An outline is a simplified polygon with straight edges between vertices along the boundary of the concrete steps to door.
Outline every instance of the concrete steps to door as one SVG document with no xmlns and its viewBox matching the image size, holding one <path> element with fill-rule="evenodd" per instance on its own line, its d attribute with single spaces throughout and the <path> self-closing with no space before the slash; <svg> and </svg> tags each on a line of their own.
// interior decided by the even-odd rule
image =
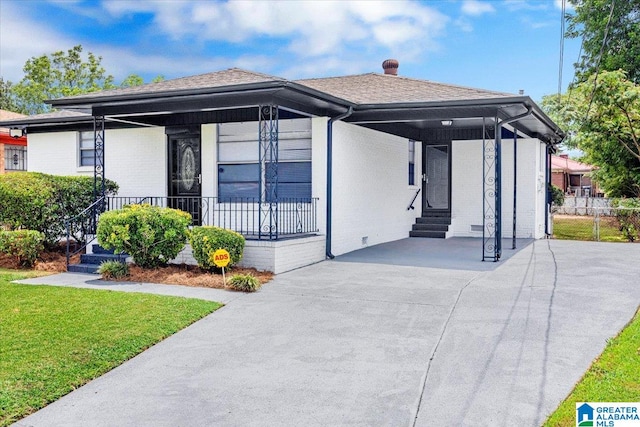
<svg viewBox="0 0 640 427">
<path fill-rule="evenodd" d="M 92 254 L 81 254 L 80 264 L 73 264 L 69 265 L 67 271 L 72 272 L 97 274 L 98 269 L 103 262 L 108 261 L 113 261 L 126 262 L 128 255 L 126 254 L 114 254 L 112 250 L 106 250 L 97 244 L 93 244 L 92 247 Z"/>
<path fill-rule="evenodd" d="M 431 213 L 415 219 L 416 223 L 412 227 L 412 229 L 409 234 L 410 237 L 433 238 L 445 238 L 450 224 L 451 224 L 451 218 L 449 213 Z"/>
</svg>

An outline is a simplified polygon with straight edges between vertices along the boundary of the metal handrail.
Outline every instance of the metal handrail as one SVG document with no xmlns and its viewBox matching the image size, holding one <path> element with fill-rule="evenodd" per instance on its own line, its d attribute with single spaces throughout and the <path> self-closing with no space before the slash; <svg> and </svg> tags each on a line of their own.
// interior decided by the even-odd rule
<svg viewBox="0 0 640 427">
<path fill-rule="evenodd" d="M 407 210 L 413 210 L 415 209 L 414 204 L 415 200 L 416 200 L 419 193 L 420 193 L 421 189 L 419 188 L 413 198 L 411 202 L 407 208 Z"/>
<path fill-rule="evenodd" d="M 105 205 L 105 197 L 101 197 L 88 207 L 78 214 L 65 221 L 66 235 L 66 266 L 69 266 L 71 256 L 75 255 L 85 249 L 96 237 L 87 242 L 85 238 L 87 234 L 83 226 L 81 238 L 83 244 L 72 253 L 70 246 L 70 240 L 72 236 L 71 230 L 74 223 L 79 219 L 87 216 L 91 214 L 90 218 L 92 222 L 90 226 L 94 233 L 97 226 L 97 218 L 104 209 Z M 75 236 L 74 239 L 79 243 Z"/>
</svg>

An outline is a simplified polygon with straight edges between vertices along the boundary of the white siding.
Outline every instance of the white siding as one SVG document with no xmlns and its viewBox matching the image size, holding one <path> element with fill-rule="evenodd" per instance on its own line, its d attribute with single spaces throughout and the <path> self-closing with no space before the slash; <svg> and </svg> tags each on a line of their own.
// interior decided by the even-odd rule
<svg viewBox="0 0 640 427">
<path fill-rule="evenodd" d="M 120 188 L 118 196 L 163 196 L 167 194 L 167 149 L 164 128 L 154 128 L 109 130 L 105 132 L 105 176 L 118 183 Z M 78 132 L 57 132 L 59 133 L 35 134 L 29 135 L 28 155 L 29 159 L 28 170 L 58 175 L 93 175 L 93 167 L 78 167 Z"/>
<path fill-rule="evenodd" d="M 216 124 L 206 124 L 201 126 L 201 154 L 202 176 L 202 186 L 201 190 L 204 197 L 211 197 L 216 196 L 217 192 L 217 151 L 217 128 Z"/>
<path fill-rule="evenodd" d="M 167 139 L 162 126 L 153 128 L 108 130 L 105 134 L 105 176 L 109 179 L 114 180 L 120 187 L 118 195 L 131 197 L 140 196 L 167 196 Z"/>
<path fill-rule="evenodd" d="M 317 224 L 321 234 L 326 235 L 326 185 L 327 143 L 327 129 L 328 117 L 312 118 L 312 197 L 318 198 L 317 209 Z"/>
<path fill-rule="evenodd" d="M 340 122 L 333 125 L 333 217 L 332 254 L 338 255 L 368 246 L 408 237 L 412 225 L 416 216 L 420 216 L 419 207 L 414 210 L 406 210 L 417 187 L 409 187 L 408 182 L 408 146 L 407 139 Z M 415 169 L 420 169 L 418 163 Z"/>
<path fill-rule="evenodd" d="M 483 163 L 482 140 L 477 141 L 452 141 L 452 223 L 449 236 L 471 236 L 478 237 L 482 236 L 483 206 L 482 182 L 483 178 Z M 538 139 L 518 139 L 517 185 L 516 236 L 526 238 L 540 238 L 544 236 L 544 145 Z M 505 139 L 502 143 L 502 234 L 504 238 L 513 237 L 513 140 Z M 479 231 L 473 231 L 472 227 L 480 226 Z"/>
<path fill-rule="evenodd" d="M 76 175 L 81 174 L 93 176 L 93 167 L 78 167 L 78 155 L 77 151 L 78 139 L 78 132 L 60 132 L 56 133 L 38 133 L 30 134 L 28 138 L 28 171 L 39 172 L 57 175 Z"/>
</svg>

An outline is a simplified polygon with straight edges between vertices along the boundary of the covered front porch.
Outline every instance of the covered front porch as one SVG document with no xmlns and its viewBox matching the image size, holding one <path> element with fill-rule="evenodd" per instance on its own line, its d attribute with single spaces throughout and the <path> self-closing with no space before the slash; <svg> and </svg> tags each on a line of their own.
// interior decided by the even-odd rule
<svg viewBox="0 0 640 427">
<path fill-rule="evenodd" d="M 530 98 L 372 73 L 363 75 L 293 81 L 237 69 L 232 69 L 135 88 L 122 89 L 53 100 L 52 105 L 66 113 L 21 121 L 42 153 L 35 169 L 59 174 L 94 173 L 96 206 L 87 212 L 95 223 L 98 213 L 130 203 L 145 203 L 178 208 L 191 213 L 194 225 L 214 225 L 231 228 L 258 242 L 285 242 L 294 237 L 324 239 L 322 259 L 406 237 L 415 219 L 435 210 L 449 217 L 457 234 L 482 233 L 476 251 L 481 260 L 498 261 L 502 257 L 503 229 L 512 225 L 515 239 L 517 212 L 525 213 L 536 226 L 535 238 L 543 235 L 539 225 L 549 201 L 544 195 L 545 179 L 542 165 L 563 134 Z M 527 197 L 535 198 L 537 205 L 519 211 L 515 169 L 530 159 L 515 152 L 522 138 L 541 147 L 535 155 L 537 169 L 527 174 Z M 90 133 L 92 138 L 81 136 L 80 159 L 92 149 L 92 163 L 56 168 L 50 158 L 54 144 L 75 149 L 75 133 Z M 105 177 L 128 185 L 118 198 L 105 194 L 101 183 Z M 286 124 L 298 121 L 311 123 L 306 129 L 290 129 L 292 137 L 284 137 Z M 505 165 L 512 169 L 512 195 L 502 183 Z M 407 163 L 407 142 L 413 141 L 417 156 Z M 503 150 L 503 138 L 513 138 L 513 149 Z M 240 128 L 239 134 L 226 131 Z M 243 129 L 251 128 L 250 138 Z"/>
</svg>

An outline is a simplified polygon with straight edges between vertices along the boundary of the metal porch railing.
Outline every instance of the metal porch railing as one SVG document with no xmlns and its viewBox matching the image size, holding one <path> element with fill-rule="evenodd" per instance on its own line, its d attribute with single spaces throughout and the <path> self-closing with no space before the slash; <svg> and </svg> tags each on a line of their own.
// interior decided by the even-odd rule
<svg viewBox="0 0 640 427">
<path fill-rule="evenodd" d="M 130 197 L 112 196 L 106 198 L 106 210 L 119 209 L 126 205 L 147 203 L 151 205 L 179 209 L 192 214 L 193 225 L 216 226 L 236 231 L 249 239 L 274 240 L 302 235 L 318 233 L 317 214 L 318 198 L 288 198 L 270 202 L 261 202 L 256 198 L 180 197 L 158 197 L 154 196 L 140 197 Z"/>
</svg>

